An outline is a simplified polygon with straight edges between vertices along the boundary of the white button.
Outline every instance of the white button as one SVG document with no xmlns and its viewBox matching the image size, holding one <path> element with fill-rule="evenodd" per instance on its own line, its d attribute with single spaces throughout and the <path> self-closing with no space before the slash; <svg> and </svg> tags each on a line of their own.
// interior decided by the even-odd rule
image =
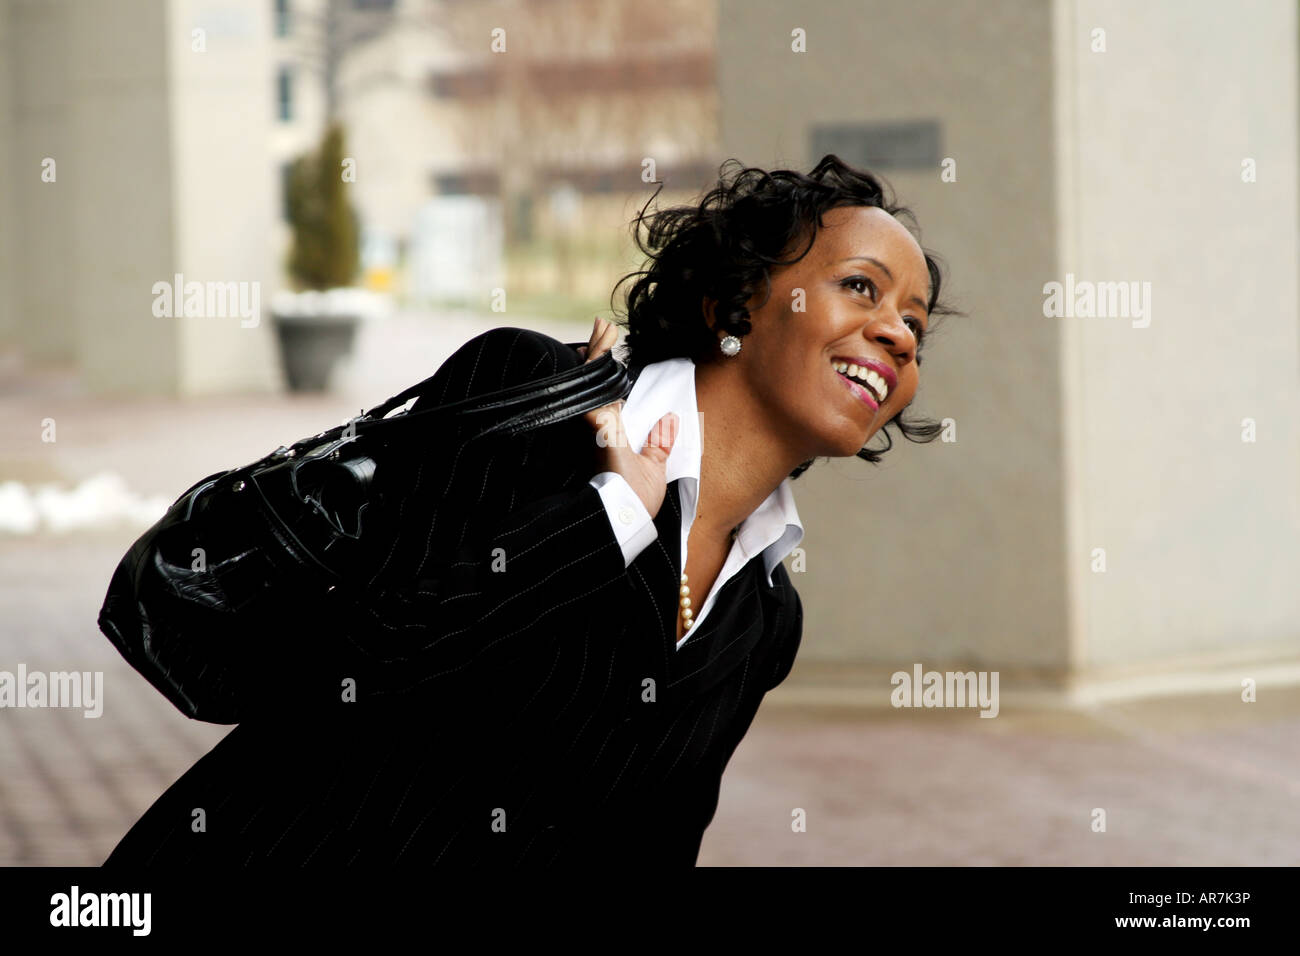
<svg viewBox="0 0 1300 956">
<path fill-rule="evenodd" d="M 626 525 L 632 523 L 636 514 L 632 508 L 626 506 L 619 509 L 618 516 L 620 522 Z"/>
</svg>

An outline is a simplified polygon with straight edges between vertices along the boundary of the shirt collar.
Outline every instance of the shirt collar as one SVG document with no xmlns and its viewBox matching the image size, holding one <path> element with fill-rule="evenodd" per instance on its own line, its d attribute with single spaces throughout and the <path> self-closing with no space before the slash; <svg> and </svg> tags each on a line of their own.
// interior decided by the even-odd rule
<svg viewBox="0 0 1300 956">
<path fill-rule="evenodd" d="M 622 414 L 626 434 L 631 448 L 639 453 L 652 427 L 667 411 L 675 412 L 680 420 L 679 432 L 665 466 L 667 482 L 683 478 L 689 504 L 697 500 L 701 465 L 701 435 L 695 389 L 695 364 L 690 358 L 679 357 L 648 364 L 642 369 L 626 399 Z M 747 561 L 761 552 L 769 586 L 773 584 L 771 575 L 776 566 L 800 544 L 804 534 L 788 476 L 741 524 L 737 539 Z"/>
</svg>

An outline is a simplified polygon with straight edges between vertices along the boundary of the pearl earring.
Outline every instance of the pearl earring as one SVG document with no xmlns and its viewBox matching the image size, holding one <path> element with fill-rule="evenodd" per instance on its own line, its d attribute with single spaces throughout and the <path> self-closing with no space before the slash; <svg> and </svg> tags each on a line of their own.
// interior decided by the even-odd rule
<svg viewBox="0 0 1300 956">
<path fill-rule="evenodd" d="M 720 349 L 725 356 L 732 357 L 736 355 L 741 349 L 741 344 L 740 339 L 730 334 L 721 340 Z"/>
</svg>

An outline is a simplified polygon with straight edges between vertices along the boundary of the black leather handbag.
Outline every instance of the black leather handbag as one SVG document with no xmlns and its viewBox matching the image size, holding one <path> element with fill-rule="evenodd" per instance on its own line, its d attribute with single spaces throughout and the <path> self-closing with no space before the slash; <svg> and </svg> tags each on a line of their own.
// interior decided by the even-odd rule
<svg viewBox="0 0 1300 956">
<path fill-rule="evenodd" d="M 247 662 L 303 625 L 305 610 L 345 592 L 364 555 L 376 470 L 399 442 L 445 429 L 458 441 L 475 441 L 495 435 L 511 435 L 567 419 L 626 397 L 631 386 L 628 370 L 610 353 L 553 376 L 420 411 L 401 408 L 430 389 L 432 376 L 348 422 L 276 450 L 248 465 L 207 476 L 183 493 L 162 518 L 134 543 L 113 573 L 97 624 L 130 664 L 189 718 L 229 725 L 250 716 L 250 701 L 257 696 Z"/>
</svg>

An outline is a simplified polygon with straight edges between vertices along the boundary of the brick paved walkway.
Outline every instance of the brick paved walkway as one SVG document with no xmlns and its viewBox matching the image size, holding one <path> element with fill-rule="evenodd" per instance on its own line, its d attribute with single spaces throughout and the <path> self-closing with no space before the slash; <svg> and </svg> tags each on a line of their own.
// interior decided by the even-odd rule
<svg viewBox="0 0 1300 956">
<path fill-rule="evenodd" d="M 705 840 L 700 865 L 1132 864 L 1139 865 L 1294 865 L 1300 862 L 1300 706 L 1294 693 L 1268 692 L 1254 705 L 1192 697 L 1104 707 L 1091 714 L 1004 712 L 990 721 L 970 711 L 811 712 L 768 699 L 726 773 L 718 814 Z M 104 716 L 92 720 L 66 709 L 0 710 L 0 864 L 96 864 L 158 795 L 230 729 L 187 720 L 125 664 L 93 624 L 108 576 L 134 533 L 130 531 L 0 540 L 0 669 L 104 671 Z M 1092 807 L 1107 809 L 1107 833 L 1093 833 L 1088 825 Z M 807 833 L 790 832 L 791 810 L 807 811 Z"/>
</svg>

